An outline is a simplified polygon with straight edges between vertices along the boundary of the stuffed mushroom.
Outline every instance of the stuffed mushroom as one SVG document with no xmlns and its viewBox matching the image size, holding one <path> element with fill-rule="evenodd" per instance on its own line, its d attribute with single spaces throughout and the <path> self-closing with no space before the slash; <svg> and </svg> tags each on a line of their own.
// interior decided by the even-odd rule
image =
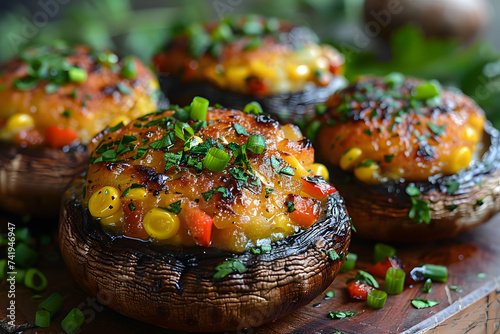
<svg viewBox="0 0 500 334">
<path fill-rule="evenodd" d="M 158 82 L 152 73 L 135 57 L 120 58 L 115 53 L 94 51 L 84 46 L 70 47 L 64 45 L 27 49 L 20 57 L 1 66 L 0 87 L 0 166 L 0 192 L 4 198 L 1 207 L 14 213 L 43 215 L 57 213 L 64 188 L 68 185 L 72 177 L 84 170 L 88 157 L 85 147 L 91 138 L 108 126 L 113 126 L 156 110 L 159 90 Z"/>
<path fill-rule="evenodd" d="M 360 236 L 389 241 L 421 241 L 448 238 L 478 226 L 499 210 L 498 132 L 486 121 L 484 113 L 473 100 L 456 90 L 443 89 L 437 81 L 426 81 L 405 77 L 397 72 L 384 77 L 362 77 L 357 82 L 333 95 L 325 106 L 318 108 L 323 114 L 310 123 L 307 131 L 314 136 L 319 160 L 332 168 L 336 184 L 345 197 L 351 215 Z"/>
<path fill-rule="evenodd" d="M 350 221 L 341 198 L 334 187 L 324 180 L 313 161 L 314 150 L 294 125 L 283 126 L 266 115 L 246 114 L 238 110 L 209 108 L 207 100 L 196 98 L 190 107 L 158 112 L 142 117 L 125 126 L 104 132 L 94 140 L 87 175 L 68 191 L 60 222 L 60 241 L 64 260 L 75 279 L 90 296 L 104 291 L 113 297 L 109 307 L 130 317 L 168 328 L 193 331 L 222 331 L 253 326 L 250 322 L 257 312 L 264 323 L 280 317 L 309 302 L 330 284 L 340 269 L 350 240 Z"/>
<path fill-rule="evenodd" d="M 215 100 L 224 106 L 241 109 L 249 102 L 256 101 L 261 104 L 265 112 L 272 114 L 285 121 L 297 121 L 314 113 L 314 104 L 322 103 L 340 87 L 344 84 L 343 71 L 344 57 L 336 50 L 328 45 L 318 44 L 318 37 L 308 28 L 294 26 L 285 21 L 253 15 L 231 19 L 224 19 L 219 22 L 202 25 L 198 24 L 192 25 L 171 40 L 163 51 L 154 57 L 154 63 L 165 93 L 173 102 L 182 105 L 190 102 L 193 97 L 199 95 Z"/>
</svg>

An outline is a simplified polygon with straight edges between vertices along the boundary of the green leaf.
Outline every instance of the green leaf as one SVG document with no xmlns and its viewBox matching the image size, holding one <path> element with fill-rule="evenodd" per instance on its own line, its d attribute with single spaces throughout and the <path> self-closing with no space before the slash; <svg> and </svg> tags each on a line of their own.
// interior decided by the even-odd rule
<svg viewBox="0 0 500 334">
<path fill-rule="evenodd" d="M 437 305 L 441 302 L 436 301 L 428 300 L 420 298 L 416 299 L 413 299 L 411 302 L 412 304 L 415 308 L 420 309 L 432 307 Z"/>
<path fill-rule="evenodd" d="M 430 218 L 430 208 L 429 203 L 424 200 L 413 197 L 411 198 L 412 206 L 408 216 L 419 224 L 423 222 L 429 224 L 431 219 Z"/>
<path fill-rule="evenodd" d="M 235 130 L 238 135 L 243 135 L 248 136 L 248 134 L 245 128 L 241 125 L 237 123 L 236 122 L 233 126 Z"/>
<path fill-rule="evenodd" d="M 215 267 L 216 273 L 212 276 L 216 279 L 220 279 L 223 278 L 229 274 L 236 272 L 241 273 L 243 273 L 247 271 L 247 269 L 239 260 L 235 259 L 231 259 Z"/>
<path fill-rule="evenodd" d="M 325 299 L 333 298 L 335 296 L 335 292 L 332 290 L 328 290 L 330 291 L 327 291 L 325 295 Z"/>
<path fill-rule="evenodd" d="M 341 319 L 346 317 L 350 317 L 355 315 L 359 312 L 357 311 L 339 311 L 335 312 L 330 312 L 329 315 L 332 319 Z"/>
<path fill-rule="evenodd" d="M 438 136 L 442 135 L 442 134 L 445 130 L 447 123 L 444 124 L 440 126 L 434 124 L 430 122 L 427 123 L 427 124 L 429 128 L 434 134 Z"/>
<path fill-rule="evenodd" d="M 180 200 L 173 203 L 172 203 L 167 207 L 158 207 L 160 208 L 167 211 L 171 212 L 175 214 L 179 214 L 182 209 L 181 208 L 182 200 L 181 202 Z"/>
<path fill-rule="evenodd" d="M 405 190 L 408 195 L 413 197 L 414 196 L 419 196 L 421 195 L 421 191 L 412 183 L 410 183 L 406 188 L 406 190 Z"/>
<path fill-rule="evenodd" d="M 365 271 L 359 270 L 354 278 L 347 281 L 348 283 L 352 281 L 358 281 L 362 283 L 368 284 L 368 285 L 372 286 L 377 289 L 379 288 L 379 285 L 372 275 Z"/>
<path fill-rule="evenodd" d="M 456 181 L 449 181 L 444 184 L 447 186 L 447 192 L 448 194 L 452 194 L 458 190 L 460 186 L 460 183 Z"/>
</svg>

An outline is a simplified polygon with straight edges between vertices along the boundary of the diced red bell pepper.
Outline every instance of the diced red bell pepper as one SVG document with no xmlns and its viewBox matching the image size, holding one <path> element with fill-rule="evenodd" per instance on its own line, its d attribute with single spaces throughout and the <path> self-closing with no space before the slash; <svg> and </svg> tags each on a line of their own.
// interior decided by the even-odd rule
<svg viewBox="0 0 500 334">
<path fill-rule="evenodd" d="M 213 223 L 213 218 L 206 213 L 198 207 L 186 207 L 185 210 L 185 215 L 188 228 L 191 233 L 191 235 L 197 243 L 202 246 L 208 247 L 211 242 L 211 235 Z"/>
<path fill-rule="evenodd" d="M 56 126 L 50 126 L 46 128 L 45 135 L 45 139 L 48 145 L 55 148 L 61 148 L 66 145 L 70 144 L 77 139 L 78 139 L 78 135 L 75 131 Z"/>
<path fill-rule="evenodd" d="M 306 179 L 301 179 L 303 185 L 302 190 L 305 193 L 315 198 L 321 199 L 322 198 L 337 191 L 337 189 L 329 183 L 325 181 L 322 182 L 318 180 L 318 182 L 313 182 L 309 181 Z"/>
<path fill-rule="evenodd" d="M 361 300 L 366 300 L 367 296 L 370 291 L 375 290 L 375 288 L 370 285 L 365 283 L 361 283 L 360 281 L 352 281 L 347 284 L 347 288 L 349 292 L 351 298 Z"/>
<path fill-rule="evenodd" d="M 387 257 L 383 260 L 377 263 L 368 269 L 367 272 L 382 278 L 385 278 L 387 270 L 391 267 L 398 269 L 402 269 L 402 266 L 400 260 L 395 256 L 391 257 Z"/>
<path fill-rule="evenodd" d="M 249 77 L 251 78 L 247 78 L 247 83 L 249 90 L 250 94 L 261 96 L 265 96 L 268 92 L 268 88 L 265 82 L 262 80 L 256 77 Z"/>
<path fill-rule="evenodd" d="M 302 197 L 297 195 L 290 195 L 286 198 L 294 203 L 294 210 L 291 212 L 289 212 L 289 216 L 292 221 L 303 228 L 307 228 L 314 224 L 318 219 L 320 212 L 319 201 L 315 199 L 306 197 Z"/>
<path fill-rule="evenodd" d="M 149 238 L 149 235 L 144 228 L 142 222 L 144 215 L 144 210 L 142 204 L 138 201 L 133 200 L 131 201 L 122 201 L 121 205 L 124 212 L 124 216 L 125 236 L 129 237 L 143 240 Z"/>
</svg>

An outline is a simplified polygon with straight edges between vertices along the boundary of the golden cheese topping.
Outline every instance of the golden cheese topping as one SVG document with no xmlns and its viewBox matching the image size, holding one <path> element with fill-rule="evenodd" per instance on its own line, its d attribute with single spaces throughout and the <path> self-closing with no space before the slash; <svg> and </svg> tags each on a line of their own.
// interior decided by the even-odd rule
<svg viewBox="0 0 500 334">
<path fill-rule="evenodd" d="M 320 177 L 313 177 L 313 172 L 324 175 L 325 168 L 313 163 L 314 149 L 294 125 L 281 126 L 278 122 L 264 115 L 246 114 L 236 110 L 208 108 L 206 116 L 195 116 L 190 107 L 158 112 L 140 118 L 125 126 L 109 130 L 102 138 L 96 138 L 91 145 L 92 152 L 84 190 L 84 200 L 91 214 L 111 233 L 165 244 L 183 246 L 212 246 L 237 252 L 269 246 L 271 242 L 284 238 L 315 223 L 319 218 L 322 205 L 335 188 Z"/>
<path fill-rule="evenodd" d="M 308 85 L 327 86 L 334 76 L 342 74 L 344 59 L 335 49 L 326 45 L 318 45 L 316 35 L 305 27 L 293 27 L 289 23 L 272 18 L 267 19 L 259 16 L 250 15 L 231 20 L 226 18 L 220 22 L 203 25 L 192 25 L 183 33 L 174 38 L 167 46 L 165 51 L 158 54 L 154 59 L 156 69 L 163 74 L 175 76 L 185 82 L 208 82 L 220 88 L 240 93 L 260 96 L 301 91 Z"/>
<path fill-rule="evenodd" d="M 44 47 L 26 50 L 19 58 L 1 66 L 0 87 L 0 140 L 14 142 L 20 146 L 48 145 L 54 147 L 60 147 L 78 141 L 85 144 L 100 131 L 109 125 L 126 122 L 157 109 L 159 85 L 154 75 L 135 57 L 119 58 L 115 53 L 93 51 L 83 45 L 71 48 L 66 46 Z"/>
<path fill-rule="evenodd" d="M 309 126 L 311 130 L 319 128 L 315 142 L 319 156 L 323 161 L 346 170 L 352 171 L 357 179 L 365 183 L 376 184 L 389 180 L 397 180 L 403 178 L 409 181 L 422 181 L 433 175 L 440 173 L 447 175 L 454 174 L 468 167 L 473 157 L 477 144 L 481 141 L 485 116 L 483 111 L 468 97 L 459 92 L 442 89 L 437 81 L 424 81 L 405 77 L 399 73 L 393 73 L 383 78 L 375 77 L 362 77 L 354 84 L 334 94 L 323 109 L 327 111 Z"/>
</svg>

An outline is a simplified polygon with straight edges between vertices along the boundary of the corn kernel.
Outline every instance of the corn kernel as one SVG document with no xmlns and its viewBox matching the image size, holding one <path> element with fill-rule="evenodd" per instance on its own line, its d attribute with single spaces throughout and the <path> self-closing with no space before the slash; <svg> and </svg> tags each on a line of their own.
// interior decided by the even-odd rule
<svg viewBox="0 0 500 334">
<path fill-rule="evenodd" d="M 301 178 L 309 175 L 309 173 L 299 162 L 293 155 L 284 155 L 283 158 L 287 163 L 291 165 L 291 166 L 295 171 L 294 178 L 300 179 Z"/>
<path fill-rule="evenodd" d="M 128 193 L 123 197 L 127 199 L 140 200 L 144 200 L 147 196 L 148 193 L 146 189 L 141 187 L 139 188 L 130 188 L 128 192 Z"/>
<path fill-rule="evenodd" d="M 10 116 L 7 121 L 4 130 L 8 133 L 16 134 L 23 130 L 25 130 L 33 128 L 35 123 L 33 118 L 31 115 L 27 114 L 15 114 L 11 116 Z"/>
<path fill-rule="evenodd" d="M 471 114 L 468 120 L 468 124 L 478 131 L 482 131 L 484 125 L 485 117 L 472 113 L 474 114 Z"/>
<path fill-rule="evenodd" d="M 89 210 L 92 216 L 100 218 L 108 217 L 116 213 L 120 208 L 120 202 L 121 204 L 120 195 L 118 189 L 110 186 L 105 186 L 98 190 L 97 192 L 93 193 L 89 200 L 88 205 Z"/>
<path fill-rule="evenodd" d="M 355 166 L 357 166 L 362 157 L 361 158 L 363 151 L 359 148 L 354 147 L 350 149 L 344 153 L 340 159 L 340 165 L 341 169 L 346 170 L 353 170 Z"/>
<path fill-rule="evenodd" d="M 159 87 L 159 82 L 156 80 L 151 80 L 148 85 L 149 90 L 154 91 L 159 90 L 160 86 Z"/>
<path fill-rule="evenodd" d="M 124 115 L 121 115 L 117 117 L 113 119 L 114 120 L 110 123 L 110 127 L 113 127 L 118 125 L 121 123 L 123 123 L 125 125 L 127 125 L 131 120 L 130 118 Z"/>
<path fill-rule="evenodd" d="M 250 69 L 253 74 L 259 77 L 263 78 L 274 79 L 275 77 L 275 72 L 272 67 L 271 67 L 267 64 L 261 60 L 254 60 L 250 62 Z"/>
<path fill-rule="evenodd" d="M 464 140 L 475 142 L 476 142 L 479 140 L 479 136 L 477 131 L 471 126 L 469 125 L 465 125 L 462 136 Z"/>
<path fill-rule="evenodd" d="M 282 233 L 286 235 L 290 235 L 294 232 L 294 228 L 292 224 L 290 219 L 287 214 L 282 213 L 277 215 L 272 219 L 271 224 L 271 228 L 273 233 Z"/>
<path fill-rule="evenodd" d="M 287 72 L 290 79 L 295 81 L 308 79 L 311 73 L 311 72 L 310 68 L 306 65 L 302 65 L 291 64 L 287 65 Z"/>
<path fill-rule="evenodd" d="M 146 213 L 143 219 L 143 225 L 146 231 L 152 238 L 161 239 L 161 240 L 171 238 L 178 232 L 180 225 L 179 217 L 175 214 L 159 208 L 155 208 Z"/>
<path fill-rule="evenodd" d="M 109 216 L 101 218 L 101 222 L 103 225 L 110 226 L 115 226 L 119 224 L 121 222 L 124 215 L 124 214 L 123 210 L 120 210 L 115 213 Z"/>
<path fill-rule="evenodd" d="M 469 148 L 464 146 L 455 150 L 451 155 L 451 158 L 448 164 L 447 171 L 452 174 L 458 173 L 461 170 L 465 168 L 469 165 L 472 156 L 471 151 Z"/>
<path fill-rule="evenodd" d="M 311 170 L 313 175 L 321 176 L 327 181 L 329 181 L 329 172 L 325 165 L 318 163 L 313 163 L 309 168 L 309 170 Z"/>
<path fill-rule="evenodd" d="M 201 137 L 197 136 L 192 136 L 189 140 L 185 142 L 184 146 L 184 151 L 189 151 L 190 149 L 203 143 L 203 139 Z"/>
<path fill-rule="evenodd" d="M 370 164 L 372 165 L 366 166 L 356 167 L 354 170 L 354 174 L 357 179 L 365 183 L 370 184 L 379 184 L 380 182 L 380 168 L 378 164 L 374 163 Z"/>
<path fill-rule="evenodd" d="M 226 76 L 228 83 L 229 86 L 234 85 L 240 85 L 245 82 L 245 79 L 250 75 L 250 71 L 247 67 L 241 66 L 231 66 L 226 69 Z"/>
</svg>

